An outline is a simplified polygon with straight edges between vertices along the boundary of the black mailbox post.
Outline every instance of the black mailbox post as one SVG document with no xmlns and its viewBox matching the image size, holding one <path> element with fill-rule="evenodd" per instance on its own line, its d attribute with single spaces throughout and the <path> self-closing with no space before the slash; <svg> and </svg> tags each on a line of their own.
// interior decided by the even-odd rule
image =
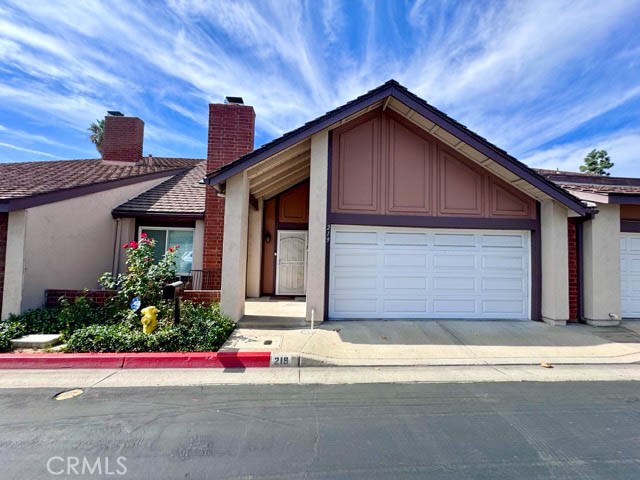
<svg viewBox="0 0 640 480">
<path fill-rule="evenodd" d="M 174 323 L 179 325 L 180 321 L 180 298 L 184 291 L 184 283 L 181 281 L 177 281 L 170 284 L 165 285 L 163 289 L 163 300 L 174 300 Z"/>
</svg>

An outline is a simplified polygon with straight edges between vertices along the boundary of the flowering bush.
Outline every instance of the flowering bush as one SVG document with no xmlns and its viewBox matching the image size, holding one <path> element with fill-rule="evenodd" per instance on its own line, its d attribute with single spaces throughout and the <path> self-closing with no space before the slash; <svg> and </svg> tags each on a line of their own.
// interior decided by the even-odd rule
<svg viewBox="0 0 640 480">
<path fill-rule="evenodd" d="M 140 309 L 152 305 L 158 307 L 163 315 L 169 307 L 162 299 L 162 290 L 165 285 L 175 280 L 176 276 L 176 264 L 175 257 L 178 246 L 170 247 L 158 262 L 154 262 L 154 254 L 155 240 L 148 238 L 146 234 L 142 232 L 140 242 L 132 241 L 123 245 L 127 252 L 127 260 L 128 272 L 114 277 L 109 271 L 100 277 L 99 283 L 106 288 L 119 290 L 113 301 L 129 320 L 137 320 L 139 315 L 128 308 L 132 298 L 140 297 Z"/>
</svg>

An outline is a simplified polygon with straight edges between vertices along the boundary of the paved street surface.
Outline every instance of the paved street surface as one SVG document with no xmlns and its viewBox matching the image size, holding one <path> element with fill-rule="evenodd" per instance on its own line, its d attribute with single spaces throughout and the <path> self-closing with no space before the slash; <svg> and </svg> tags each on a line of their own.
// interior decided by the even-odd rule
<svg viewBox="0 0 640 480">
<path fill-rule="evenodd" d="M 226 385 L 191 387 L 121 388 L 90 388 L 78 397 L 60 401 L 51 399 L 60 389 L 0 389 L 0 478 L 5 479 L 73 478 L 100 478 L 94 469 L 94 475 L 48 475 L 47 461 L 55 474 L 68 467 L 69 458 L 80 474 L 84 457 L 93 468 L 98 458 L 105 478 L 105 458 L 109 459 L 110 478 L 152 479 L 313 478 L 380 479 L 384 478 L 449 479 L 640 479 L 640 382 L 629 382 L 416 384 L 311 385 Z"/>
</svg>

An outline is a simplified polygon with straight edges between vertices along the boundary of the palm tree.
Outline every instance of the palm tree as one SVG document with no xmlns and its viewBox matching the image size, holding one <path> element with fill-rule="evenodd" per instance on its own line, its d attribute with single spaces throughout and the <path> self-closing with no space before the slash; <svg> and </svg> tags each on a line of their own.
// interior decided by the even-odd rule
<svg viewBox="0 0 640 480">
<path fill-rule="evenodd" d="M 104 131 L 104 119 L 100 120 L 97 120 L 91 123 L 90 127 L 88 129 L 91 133 L 89 137 L 91 142 L 95 145 L 98 152 L 102 155 L 102 147 Z"/>
</svg>

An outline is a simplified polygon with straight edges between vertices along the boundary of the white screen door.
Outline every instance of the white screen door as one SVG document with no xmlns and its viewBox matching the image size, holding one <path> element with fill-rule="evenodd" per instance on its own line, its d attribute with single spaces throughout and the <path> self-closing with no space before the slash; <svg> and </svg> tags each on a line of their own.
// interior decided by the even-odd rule
<svg viewBox="0 0 640 480">
<path fill-rule="evenodd" d="M 306 268 L 307 246 L 307 231 L 291 230 L 278 230 L 276 284 L 276 295 L 304 295 L 306 288 Z"/>
</svg>

